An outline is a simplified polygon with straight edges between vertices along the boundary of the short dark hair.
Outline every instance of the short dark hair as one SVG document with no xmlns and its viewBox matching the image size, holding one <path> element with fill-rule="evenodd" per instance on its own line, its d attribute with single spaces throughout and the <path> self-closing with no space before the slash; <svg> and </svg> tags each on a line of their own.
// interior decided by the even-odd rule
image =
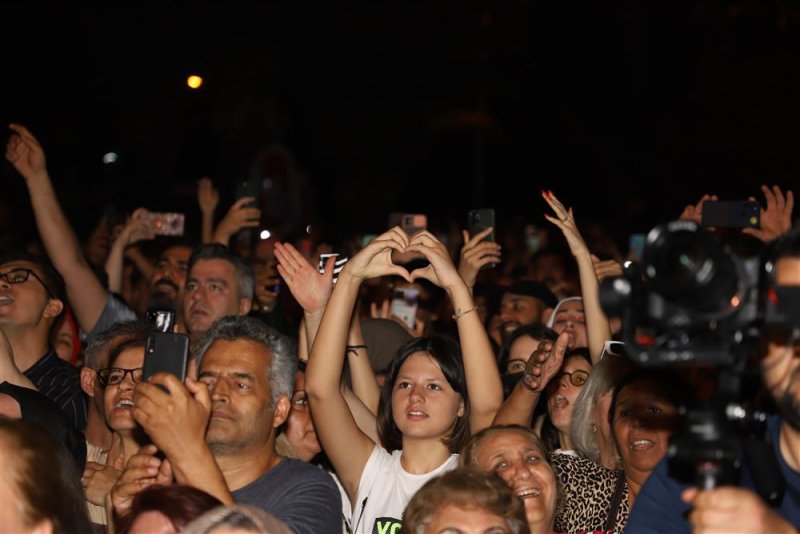
<svg viewBox="0 0 800 534">
<path fill-rule="evenodd" d="M 3 451 L 3 461 L 10 472 L 7 482 L 16 488 L 19 499 L 17 505 L 25 527 L 32 528 L 44 520 L 52 521 L 54 533 L 92 532 L 86 509 L 85 499 L 80 482 L 80 473 L 65 448 L 37 425 L 23 421 L 0 418 L 0 447 Z"/>
<path fill-rule="evenodd" d="M 95 370 L 99 370 L 107 365 L 109 353 L 116 348 L 116 344 L 119 342 L 118 338 L 129 338 L 145 336 L 152 330 L 152 325 L 146 321 L 140 320 L 133 320 L 119 322 L 90 338 L 85 349 L 84 358 L 84 366 Z"/>
<path fill-rule="evenodd" d="M 237 288 L 238 298 L 254 298 L 255 276 L 252 267 L 239 255 L 224 245 L 217 243 L 210 243 L 196 247 L 189 258 L 187 269 L 188 274 L 199 260 L 210 260 L 217 259 L 229 262 L 234 266 L 236 275 Z"/>
<path fill-rule="evenodd" d="M 412 497 L 403 514 L 403 526 L 400 532 L 404 534 L 422 534 L 427 526 L 445 506 L 454 505 L 467 509 L 479 508 L 504 519 L 511 534 L 520 534 L 529 532 L 523 501 L 516 496 L 511 488 L 496 473 L 485 473 L 474 469 L 459 467 L 429 481 Z"/>
<path fill-rule="evenodd" d="M 431 336 L 411 339 L 404 344 L 390 364 L 386 374 L 386 379 L 380 395 L 377 420 L 379 435 L 383 445 L 389 451 L 402 449 L 402 435 L 393 418 L 392 407 L 392 393 L 401 366 L 411 356 L 421 352 L 430 355 L 441 370 L 448 383 L 462 398 L 464 407 L 463 416 L 457 418 L 450 435 L 443 440 L 451 452 L 458 452 L 471 434 L 469 421 L 470 415 L 470 406 L 460 346 L 452 339 L 442 336 Z"/>
<path fill-rule="evenodd" d="M 132 503 L 130 513 L 121 519 L 117 524 L 117 531 L 121 534 L 127 534 L 137 517 L 145 512 L 152 511 L 158 512 L 167 517 L 177 531 L 182 530 L 187 524 L 207 511 L 223 504 L 220 500 L 204 491 L 189 485 L 169 485 L 165 486 L 152 486 L 135 495 Z"/>
<path fill-rule="evenodd" d="M 540 341 L 547 340 L 553 342 L 557 340 L 558 334 L 550 328 L 540 323 L 535 323 L 527 325 L 522 325 L 514 329 L 512 333 L 505 340 L 498 356 L 498 364 L 501 375 L 506 374 L 505 370 L 509 359 L 511 345 L 518 339 L 522 337 L 527 336 Z"/>
<path fill-rule="evenodd" d="M 34 264 L 41 270 L 42 280 L 51 297 L 60 300 L 66 305 L 67 301 L 65 283 L 63 278 L 47 259 L 24 251 L 17 251 L 4 254 L 0 259 L 0 265 L 14 261 L 26 261 Z"/>
</svg>

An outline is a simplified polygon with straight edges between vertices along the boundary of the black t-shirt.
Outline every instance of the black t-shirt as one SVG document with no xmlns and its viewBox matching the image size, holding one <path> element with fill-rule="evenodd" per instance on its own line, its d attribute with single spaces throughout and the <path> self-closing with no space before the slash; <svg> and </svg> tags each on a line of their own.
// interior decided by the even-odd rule
<svg viewBox="0 0 800 534">
<path fill-rule="evenodd" d="M 87 420 L 87 408 L 84 393 L 80 386 L 80 370 L 58 357 L 52 348 L 37 361 L 38 362 L 22 373 L 35 384 L 40 393 L 52 400 L 65 414 L 71 423 L 79 430 L 84 430 Z"/>
</svg>

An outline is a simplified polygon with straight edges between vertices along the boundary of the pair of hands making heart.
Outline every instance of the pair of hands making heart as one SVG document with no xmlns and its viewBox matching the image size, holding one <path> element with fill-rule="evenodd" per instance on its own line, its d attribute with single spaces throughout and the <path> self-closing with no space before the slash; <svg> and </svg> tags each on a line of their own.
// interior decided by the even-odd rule
<svg viewBox="0 0 800 534">
<path fill-rule="evenodd" d="M 410 237 L 399 227 L 395 227 L 376 238 L 350 260 L 343 269 L 353 277 L 360 280 L 389 275 L 397 275 L 410 282 L 420 279 L 425 279 L 448 291 L 459 285 L 464 285 L 446 248 L 434 235 L 427 231 L 420 232 Z M 410 271 L 392 262 L 392 251 L 421 254 L 430 262 L 428 266 Z"/>
</svg>

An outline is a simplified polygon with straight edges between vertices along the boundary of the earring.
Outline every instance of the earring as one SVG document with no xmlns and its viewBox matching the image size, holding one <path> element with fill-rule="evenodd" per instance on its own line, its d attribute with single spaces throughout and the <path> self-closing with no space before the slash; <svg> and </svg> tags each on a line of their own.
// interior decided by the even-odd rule
<svg viewBox="0 0 800 534">
<path fill-rule="evenodd" d="M 596 433 L 596 425 L 594 424 L 592 424 L 591 428 L 593 433 Z"/>
</svg>

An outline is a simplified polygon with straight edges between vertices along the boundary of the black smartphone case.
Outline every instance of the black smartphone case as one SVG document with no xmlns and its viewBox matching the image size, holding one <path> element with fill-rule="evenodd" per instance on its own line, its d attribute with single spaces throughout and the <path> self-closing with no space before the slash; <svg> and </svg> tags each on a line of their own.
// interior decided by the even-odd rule
<svg viewBox="0 0 800 534">
<path fill-rule="evenodd" d="M 173 374 L 183 382 L 186 375 L 188 360 L 189 339 L 187 335 L 165 332 L 151 332 L 147 338 L 142 380 L 145 381 L 155 374 L 162 372 Z"/>
<path fill-rule="evenodd" d="M 760 227 L 760 208 L 757 203 L 748 201 L 708 201 L 703 203 L 702 212 L 702 226 L 710 227 L 729 228 L 756 228 Z"/>
</svg>

